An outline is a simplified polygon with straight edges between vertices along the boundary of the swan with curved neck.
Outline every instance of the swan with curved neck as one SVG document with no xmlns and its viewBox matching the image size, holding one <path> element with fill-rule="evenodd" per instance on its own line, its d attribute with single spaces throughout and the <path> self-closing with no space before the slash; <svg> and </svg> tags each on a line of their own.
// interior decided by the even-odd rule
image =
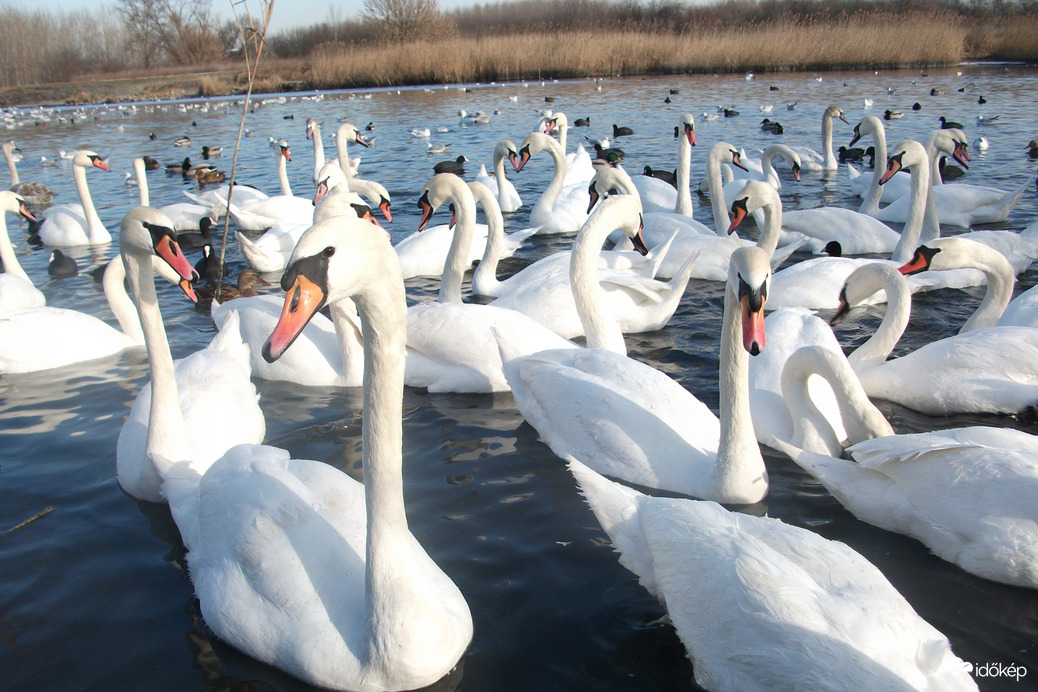
<svg viewBox="0 0 1038 692">
<path fill-rule="evenodd" d="M 348 123 L 343 123 L 336 131 L 337 162 L 346 177 L 349 190 L 363 196 L 382 212 L 387 222 L 392 222 L 390 194 L 384 186 L 376 181 L 363 179 L 356 176 L 356 165 L 349 159 L 348 144 L 352 142 L 365 147 L 371 146 L 370 142 L 364 138 L 357 127 Z"/>
<path fill-rule="evenodd" d="M 1034 373 L 1033 363 L 1038 361 L 1038 329 L 1027 327 L 996 327 L 967 332 L 928 343 L 915 351 L 891 360 L 886 360 L 908 324 L 911 308 L 911 297 L 907 280 L 892 264 L 869 263 L 854 271 L 848 278 L 841 293 L 841 313 L 882 289 L 887 295 L 887 308 L 882 320 L 870 338 L 849 355 L 848 359 L 869 396 L 887 399 L 924 413 L 938 415 L 966 412 L 1016 413 L 1038 402 L 1038 377 Z"/>
<path fill-rule="evenodd" d="M 504 162 L 518 156 L 515 146 L 510 140 L 502 140 L 495 145 L 493 156 L 493 163 L 494 175 L 491 180 L 490 176 L 476 179 L 496 193 L 499 207 L 502 213 L 510 213 L 518 210 L 522 205 L 522 200 L 515 188 L 513 183 L 507 179 Z"/>
<path fill-rule="evenodd" d="M 78 150 L 71 160 L 75 185 L 80 201 L 80 205 L 59 205 L 51 208 L 39 228 L 39 235 L 44 244 L 57 247 L 67 247 L 83 245 L 95 245 L 111 242 L 112 237 L 99 218 L 87 185 L 86 172 L 88 168 L 97 168 L 106 171 L 111 170 L 96 152 L 86 150 Z"/>
<path fill-rule="evenodd" d="M 691 148 L 696 145 L 694 117 L 689 113 L 684 113 L 680 118 L 675 132 L 678 148 L 674 186 L 651 176 L 634 176 L 632 179 L 642 201 L 643 209 L 647 212 L 672 212 L 690 218 L 694 215 L 690 187 Z"/>
<path fill-rule="evenodd" d="M 553 176 L 548 186 L 543 192 L 531 212 L 530 225 L 542 227 L 538 234 L 550 234 L 574 232 L 586 221 L 588 200 L 586 182 L 565 186 L 566 175 L 568 168 L 565 155 L 558 143 L 546 134 L 533 132 L 524 140 L 517 155 L 509 157 L 517 173 L 521 171 L 532 156 L 542 151 L 547 151 L 555 165 Z"/>
<path fill-rule="evenodd" d="M 309 117 L 306 122 L 306 138 L 313 141 L 314 155 L 315 160 L 314 167 L 313 181 L 316 185 L 319 180 L 319 176 L 322 168 L 326 163 L 323 140 L 321 134 L 320 124 L 315 118 Z"/>
<path fill-rule="evenodd" d="M 281 194 L 263 198 L 252 198 L 236 204 L 233 194 L 227 211 L 235 220 L 241 230 L 250 231 L 264 230 L 280 224 L 293 223 L 303 223 L 310 225 L 313 220 L 313 205 L 310 199 L 293 196 L 287 174 L 287 161 L 292 161 L 290 148 L 284 138 L 273 143 Z"/>
<path fill-rule="evenodd" d="M 11 191 L 3 190 L 0 194 L 0 263 L 4 269 L 0 276 L 0 313 L 45 306 L 46 297 L 34 285 L 19 263 L 9 236 L 6 219 L 6 213 L 16 214 L 29 221 L 37 220 L 28 210 L 24 198 Z"/>
<path fill-rule="evenodd" d="M 558 131 L 558 140 L 561 150 L 566 158 L 567 168 L 564 186 L 569 186 L 581 182 L 587 183 L 593 177 L 595 170 L 590 156 L 579 142 L 575 151 L 567 152 L 567 139 L 569 124 L 567 116 L 561 112 L 556 112 L 543 119 L 543 130 L 546 134 Z"/>
<path fill-rule="evenodd" d="M 767 496 L 767 475 L 750 420 L 747 379 L 748 357 L 764 348 L 763 311 L 770 271 L 767 254 L 758 248 L 740 248 L 732 254 L 721 337 L 719 380 L 721 418 L 717 418 L 697 399 L 664 374 L 615 352 L 592 346 L 590 334 L 620 336 L 595 286 L 574 282 L 574 294 L 589 333 L 589 348 L 571 352 L 550 351 L 509 359 L 505 368 L 521 413 L 560 457 L 584 463 L 602 473 L 635 483 L 722 502 L 753 503 Z M 620 195 L 604 200 L 588 221 L 607 228 L 626 217 L 634 207 L 631 195 Z M 579 257 L 574 255 L 574 272 Z"/>
<path fill-rule="evenodd" d="M 810 148 L 801 146 L 794 146 L 801 159 L 802 170 L 816 172 L 838 170 L 839 165 L 832 146 L 833 121 L 836 118 L 849 124 L 841 108 L 835 105 L 830 105 L 823 113 L 822 117 L 821 128 L 822 154 Z"/>
<path fill-rule="evenodd" d="M 731 226 L 725 195 L 721 169 L 722 163 L 730 163 L 735 166 L 746 170 L 738 150 L 728 142 L 719 141 L 712 146 L 708 156 L 706 167 L 708 184 L 716 234 L 722 236 L 729 234 L 734 230 Z M 770 251 L 775 251 L 773 246 Z M 775 241 L 777 246 L 777 237 Z"/>
<path fill-rule="evenodd" d="M 157 207 L 174 223 L 174 229 L 178 231 L 199 231 L 202 218 L 215 216 L 215 212 L 210 208 L 194 202 L 182 202 Z M 145 161 L 141 156 L 133 159 L 133 166 L 139 194 L 139 206 L 150 206 L 150 196 L 147 178 Z"/>
<path fill-rule="evenodd" d="M 847 147 L 852 147 L 864 137 L 872 136 L 875 153 L 874 160 L 880 162 L 871 173 L 867 172 L 854 175 L 855 171 L 852 165 L 848 163 L 848 169 L 851 173 L 852 189 L 863 198 L 858 211 L 875 217 L 880 208 L 880 202 L 891 203 L 910 192 L 907 176 L 896 176 L 881 187 L 879 182 L 885 171 L 884 167 L 887 160 L 887 143 L 884 126 L 881 119 L 875 116 L 865 116 L 854 128 L 854 135 Z"/>
</svg>

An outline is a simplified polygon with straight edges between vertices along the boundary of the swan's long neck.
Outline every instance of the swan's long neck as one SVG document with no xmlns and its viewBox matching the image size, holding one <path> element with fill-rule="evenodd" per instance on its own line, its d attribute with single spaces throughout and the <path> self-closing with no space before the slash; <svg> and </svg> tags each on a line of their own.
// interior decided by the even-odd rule
<svg viewBox="0 0 1038 692">
<path fill-rule="evenodd" d="M 909 212 L 898 242 L 891 257 L 892 260 L 903 264 L 910 260 L 916 248 L 926 240 L 921 240 L 925 216 L 929 207 L 933 205 L 933 201 L 930 197 L 929 170 L 926 165 L 915 165 L 910 168 L 911 179 Z"/>
<path fill-rule="evenodd" d="M 546 146 L 546 150 L 553 159 L 555 167 L 552 179 L 538 201 L 535 209 L 531 214 L 531 220 L 536 219 L 533 223 L 544 223 L 544 216 L 550 216 L 556 200 L 563 187 L 568 167 L 565 157 L 557 146 Z"/>
<path fill-rule="evenodd" d="M 117 320 L 122 331 L 138 345 L 146 344 L 145 337 L 137 309 L 126 291 L 125 282 L 127 271 L 121 258 L 117 257 L 111 261 L 104 272 L 102 282 L 104 292 L 110 308 Z"/>
<path fill-rule="evenodd" d="M 930 166 L 927 172 L 926 191 L 922 231 L 920 237 L 920 243 L 926 243 L 940 237 L 939 217 L 933 191 L 934 184 L 940 184 L 935 181 L 941 180 L 938 161 L 942 152 L 936 147 L 932 136 L 926 147 L 929 160 Z"/>
<path fill-rule="evenodd" d="M 614 215 L 598 213 L 583 225 L 574 242 L 571 252 L 569 277 L 577 313 L 584 328 L 588 347 L 603 349 L 626 355 L 627 351 L 623 335 L 615 319 L 602 298 L 598 277 L 598 261 L 604 242 L 616 226 Z M 611 199 L 620 200 L 624 203 L 635 198 L 626 195 Z"/>
<path fill-rule="evenodd" d="M 761 158 L 762 180 L 768 183 L 777 189 L 781 187 L 779 178 L 772 162 L 773 157 L 780 152 L 775 146 L 765 148 Z"/>
<path fill-rule="evenodd" d="M 868 398 L 858 378 L 843 355 L 820 346 L 805 346 L 793 352 L 784 364 L 781 379 L 782 394 L 793 424 L 793 445 L 802 449 L 839 456 L 844 445 L 830 423 L 821 412 L 810 395 L 809 381 L 812 376 L 819 376 L 826 380 L 836 397 L 842 423 L 847 435 L 847 444 L 853 444 L 867 439 L 894 434 L 890 424 Z"/>
<path fill-rule="evenodd" d="M 97 213 L 88 188 L 86 168 L 73 165 L 73 174 L 75 185 L 84 213 L 87 224 L 87 236 L 91 243 L 100 243 L 110 241 L 110 236 L 104 227 Z"/>
<path fill-rule="evenodd" d="M 558 141 L 563 154 L 566 155 L 567 151 L 568 138 L 567 136 L 569 127 L 567 123 L 558 128 L 559 130 L 559 134 Z"/>
<path fill-rule="evenodd" d="M 465 187 L 465 193 L 452 197 L 455 207 L 456 223 L 455 230 L 442 275 L 438 301 L 442 303 L 462 303 L 462 286 L 465 272 L 468 267 L 468 256 L 475 230 L 475 204 L 472 196 Z"/>
<path fill-rule="evenodd" d="M 487 242 L 481 259 L 473 274 L 471 283 L 473 293 L 480 295 L 489 295 L 495 285 L 499 284 L 496 273 L 504 242 L 503 216 L 496 199 L 481 183 L 473 183 L 469 186 L 472 191 L 476 202 L 482 205 L 488 230 Z"/>
<path fill-rule="evenodd" d="M 509 198 L 508 192 L 506 186 L 506 171 L 504 163 L 505 159 L 505 152 L 495 152 L 494 161 L 494 169 L 498 192 L 498 199 L 499 207 L 503 209 L 507 205 Z"/>
<path fill-rule="evenodd" d="M 150 198 L 149 189 L 146 177 L 146 170 L 144 162 L 142 158 L 135 158 L 133 161 L 133 167 L 138 185 L 139 199 L 139 206 L 150 206 Z"/>
<path fill-rule="evenodd" d="M 676 173 L 677 197 L 675 213 L 693 218 L 693 206 L 690 189 L 691 146 L 685 133 L 679 131 L 679 148 Z"/>
<path fill-rule="evenodd" d="M 347 134 L 341 131 L 336 133 L 336 143 L 337 157 L 340 167 L 349 182 L 353 178 L 348 151 L 348 141 Z"/>
<path fill-rule="evenodd" d="M 764 218 L 763 226 L 760 230 L 758 239 L 757 246 L 766 251 L 769 255 L 773 255 L 777 247 L 781 235 L 782 217 L 782 213 L 781 202 L 777 203 L 768 203 L 762 206 Z"/>
<path fill-rule="evenodd" d="M 399 586 L 410 578 L 407 561 L 411 548 L 403 496 L 402 467 L 402 408 L 406 331 L 406 303 L 398 266 L 386 261 L 378 280 L 371 280 L 354 298 L 360 315 L 363 334 L 364 366 L 362 449 L 367 520 L 365 598 L 366 615 L 364 636 L 370 661 L 391 660 L 384 648 L 395 641 L 394 622 L 403 608 L 413 607 L 406 589 L 402 597 L 409 600 L 399 604 L 395 601 L 401 593 Z M 396 271 L 395 280 L 386 280 L 385 274 Z M 341 314 L 333 310 L 333 320 L 342 321 Z M 336 328 L 351 329 L 352 325 L 341 325 Z"/>
<path fill-rule="evenodd" d="M 759 479 L 768 477 L 750 417 L 748 373 L 748 354 L 742 344 L 742 305 L 730 285 L 726 284 L 723 324 L 720 345 L 719 388 L 720 425 L 721 431 L 716 463 L 713 470 L 714 484 L 721 502 L 752 503 L 761 499 L 767 488 L 767 483 L 760 484 Z M 747 488 L 760 488 L 761 495 L 752 497 L 745 495 Z"/>
<path fill-rule="evenodd" d="M 822 136 L 823 158 L 826 169 L 830 170 L 838 168 L 838 164 L 833 151 L 832 141 L 833 125 L 833 117 L 828 111 L 823 115 L 821 132 Z"/>
<path fill-rule="evenodd" d="M 873 144 L 875 151 L 874 160 L 879 165 L 875 165 L 868 191 L 859 209 L 861 213 L 873 213 L 879 210 L 879 205 L 882 194 L 882 189 L 879 182 L 884 172 L 887 159 L 887 144 L 885 134 L 885 128 L 880 124 L 872 129 Z"/>
<path fill-rule="evenodd" d="M 998 251 L 983 246 L 983 251 L 979 247 L 972 257 L 974 266 L 984 272 L 987 279 L 987 288 L 981 303 L 958 332 L 963 333 L 995 326 L 1011 299 L 1015 278 L 1012 266 L 1006 258 Z"/>
<path fill-rule="evenodd" d="M 292 196 L 292 192 L 287 174 L 287 165 L 286 160 L 280 148 L 281 147 L 277 147 L 276 157 L 277 173 L 282 194 L 288 196 Z"/>
<path fill-rule="evenodd" d="M 707 168 L 708 181 L 710 190 L 711 206 L 714 218 L 715 232 L 722 237 L 726 236 L 730 220 L 726 206 L 721 170 L 721 154 L 713 149 L 708 157 Z"/>
<path fill-rule="evenodd" d="M 907 281 L 893 266 L 884 264 L 872 265 L 879 274 L 876 289 L 883 288 L 887 297 L 886 310 L 880 324 L 871 337 L 848 356 L 848 360 L 855 371 L 860 374 L 883 364 L 903 333 L 909 322 L 911 310 L 911 295 Z"/>
<path fill-rule="evenodd" d="M 2 262 L 4 272 L 17 276 L 32 284 L 32 281 L 23 269 L 18 261 L 9 236 L 6 219 L 6 214 L 0 210 L 0 262 Z"/>
<path fill-rule="evenodd" d="M 315 124 L 311 126 L 311 134 L 314 144 L 314 154 L 315 158 L 314 171 L 314 182 L 318 180 L 319 174 L 325 162 L 324 146 L 319 125 Z"/>
<path fill-rule="evenodd" d="M 146 446 L 147 453 L 161 475 L 165 476 L 169 468 L 168 463 L 188 459 L 188 454 L 184 442 L 186 434 L 173 362 L 155 290 L 151 258 L 141 258 L 135 253 L 123 251 L 122 257 L 130 284 L 138 303 L 137 310 L 143 332 L 151 373 L 151 407 Z"/>
<path fill-rule="evenodd" d="M 10 147 L 5 145 L 3 148 L 5 158 L 8 166 L 11 179 L 11 186 L 12 188 L 16 186 L 20 183 L 20 180 L 15 161 Z"/>
<path fill-rule="evenodd" d="M 347 300 L 333 302 L 329 308 L 339 345 L 343 355 L 343 375 L 347 380 L 355 382 L 356 378 L 351 375 L 355 374 L 361 374 L 364 361 L 363 340 L 362 330 L 357 320 L 357 311 L 354 302 Z"/>
</svg>

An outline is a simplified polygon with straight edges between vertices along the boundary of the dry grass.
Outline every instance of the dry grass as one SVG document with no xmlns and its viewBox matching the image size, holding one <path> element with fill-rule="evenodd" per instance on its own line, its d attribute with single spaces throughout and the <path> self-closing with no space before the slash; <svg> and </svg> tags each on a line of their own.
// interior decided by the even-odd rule
<svg viewBox="0 0 1038 692">
<path fill-rule="evenodd" d="M 632 31 L 600 33 L 582 32 L 478 38 L 457 38 L 436 42 L 417 42 L 387 46 L 352 47 L 339 44 L 325 45 L 313 53 L 307 85 L 317 89 L 433 83 L 665 73 L 739 71 L 819 70 L 862 67 L 871 68 L 955 63 L 966 57 L 967 28 L 961 19 L 937 12 L 909 17 L 859 16 L 840 21 L 815 22 L 790 20 L 771 24 L 681 36 Z"/>
</svg>

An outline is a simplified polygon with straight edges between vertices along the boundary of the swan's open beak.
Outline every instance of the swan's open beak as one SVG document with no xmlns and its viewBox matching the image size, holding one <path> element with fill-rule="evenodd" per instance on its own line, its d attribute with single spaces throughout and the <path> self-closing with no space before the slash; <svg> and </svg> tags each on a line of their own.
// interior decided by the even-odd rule
<svg viewBox="0 0 1038 692">
<path fill-rule="evenodd" d="M 747 204 L 748 197 L 733 202 L 731 210 L 732 212 L 732 219 L 727 232 L 729 234 L 733 233 L 743 220 L 748 215 Z"/>
<path fill-rule="evenodd" d="M 529 146 L 527 145 L 520 150 L 518 157 L 511 153 L 509 155 L 509 159 L 517 173 L 520 172 L 530 158 Z"/>
<path fill-rule="evenodd" d="M 967 148 L 969 144 L 962 142 L 957 142 L 953 154 L 953 158 L 965 168 L 969 168 L 968 162 L 970 161 L 970 156 Z"/>
<path fill-rule="evenodd" d="M 324 290 L 301 273 L 296 272 L 294 281 L 287 293 L 281 315 L 278 322 L 262 348 L 262 355 L 267 362 L 272 363 L 282 356 L 303 330 L 313 316 L 324 304 L 326 295 Z"/>
<path fill-rule="evenodd" d="M 418 207 L 421 212 L 421 215 L 417 229 L 419 231 L 423 231 L 430 219 L 434 211 L 428 199 L 428 191 L 425 191 L 418 202 Z"/>
<path fill-rule="evenodd" d="M 895 156 L 889 157 L 887 164 L 887 169 L 879 181 L 879 185 L 883 185 L 898 172 L 902 169 L 902 160 L 903 152 Z"/>
<path fill-rule="evenodd" d="M 197 304 L 198 302 L 198 297 L 194 290 L 192 282 L 187 279 L 181 279 L 178 284 L 185 295 L 192 303 Z"/>
<path fill-rule="evenodd" d="M 929 270 L 934 256 L 940 252 L 940 248 L 931 248 L 924 245 L 918 247 L 909 261 L 897 269 L 901 274 L 906 276 L 915 274 Z"/>
<path fill-rule="evenodd" d="M 697 144 L 694 130 L 694 126 L 690 123 L 685 122 L 684 125 L 684 133 L 688 141 L 691 146 L 696 146 Z"/>
<path fill-rule="evenodd" d="M 600 198 L 600 196 L 595 183 L 591 183 L 588 188 L 589 198 L 589 204 L 586 211 L 589 214 Z"/>
<path fill-rule="evenodd" d="M 37 218 L 33 214 L 29 212 L 25 204 L 24 200 L 22 200 L 19 205 L 18 214 L 28 221 L 32 222 L 36 222 Z"/>
<path fill-rule="evenodd" d="M 390 200 L 389 200 L 382 196 L 379 208 L 383 214 L 387 222 L 392 222 L 392 216 L 390 208 L 391 204 Z"/>
<path fill-rule="evenodd" d="M 757 289 L 751 289 L 747 284 L 740 282 L 740 302 L 742 306 L 742 329 L 743 345 L 747 352 L 755 356 L 765 348 L 764 304 L 766 299 L 766 289 L 762 287 Z"/>
</svg>

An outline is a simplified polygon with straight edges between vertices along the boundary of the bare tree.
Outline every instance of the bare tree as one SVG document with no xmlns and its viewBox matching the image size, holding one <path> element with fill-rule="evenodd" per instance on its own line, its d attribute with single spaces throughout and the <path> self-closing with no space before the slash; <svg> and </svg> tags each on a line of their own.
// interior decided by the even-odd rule
<svg viewBox="0 0 1038 692">
<path fill-rule="evenodd" d="M 166 0 L 117 0 L 116 9 L 123 19 L 125 29 L 129 39 L 136 47 L 145 68 L 149 68 L 157 64 L 162 58 L 165 9 Z"/>
<path fill-rule="evenodd" d="M 164 57 L 178 64 L 191 64 L 209 61 L 220 56 L 222 46 L 219 41 L 217 27 L 211 8 L 211 0 L 117 0 L 117 8 L 123 19 L 127 34 L 139 49 L 145 68 L 157 65 Z"/>
<path fill-rule="evenodd" d="M 383 37 L 392 41 L 414 39 L 426 33 L 425 29 L 437 27 L 442 19 L 437 0 L 364 0 L 363 15 L 378 24 Z"/>
</svg>

